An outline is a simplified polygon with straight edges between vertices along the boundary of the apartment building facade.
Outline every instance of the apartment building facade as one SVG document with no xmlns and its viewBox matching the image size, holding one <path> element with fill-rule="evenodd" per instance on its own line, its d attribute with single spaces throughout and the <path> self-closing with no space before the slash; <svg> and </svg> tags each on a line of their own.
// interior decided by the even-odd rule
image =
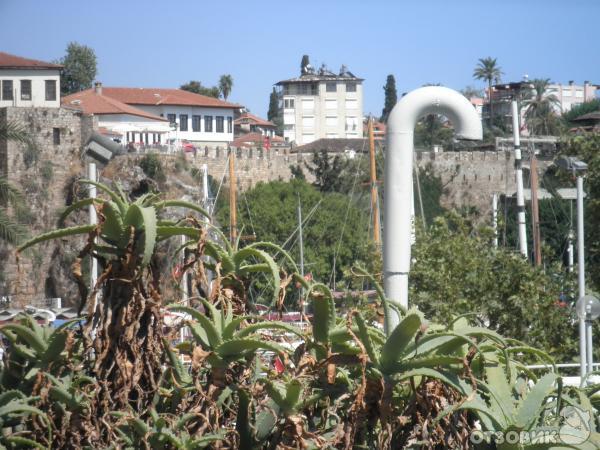
<svg viewBox="0 0 600 450">
<path fill-rule="evenodd" d="M 303 145 L 324 138 L 361 138 L 363 134 L 363 80 L 350 72 L 346 67 L 342 66 L 338 75 L 323 67 L 317 71 L 307 68 L 300 77 L 280 81 L 276 84 L 281 90 L 282 101 L 281 105 L 284 128 L 284 138 L 289 142 L 298 145 Z"/>
</svg>

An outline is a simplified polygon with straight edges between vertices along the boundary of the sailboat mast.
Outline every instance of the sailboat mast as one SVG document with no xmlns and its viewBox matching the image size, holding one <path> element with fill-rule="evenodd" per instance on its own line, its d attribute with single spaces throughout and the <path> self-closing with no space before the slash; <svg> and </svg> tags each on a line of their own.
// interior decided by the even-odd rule
<svg viewBox="0 0 600 450">
<path fill-rule="evenodd" d="M 371 207 L 373 214 L 373 234 L 374 242 L 379 250 L 381 243 L 380 233 L 379 210 L 378 193 L 376 173 L 375 145 L 374 141 L 373 120 L 371 116 L 368 123 L 369 144 L 370 166 L 371 201 Z"/>
</svg>

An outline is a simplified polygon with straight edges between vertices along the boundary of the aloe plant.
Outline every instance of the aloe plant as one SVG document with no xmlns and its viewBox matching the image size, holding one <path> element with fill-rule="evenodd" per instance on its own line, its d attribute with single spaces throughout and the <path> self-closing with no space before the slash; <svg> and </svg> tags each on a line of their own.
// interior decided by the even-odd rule
<svg viewBox="0 0 600 450">
<path fill-rule="evenodd" d="M 235 361 L 243 360 L 258 350 L 271 351 L 282 355 L 286 350 L 277 343 L 263 339 L 256 333 L 260 330 L 280 330 L 302 337 L 303 332 L 295 327 L 279 322 L 263 321 L 242 325 L 251 319 L 255 320 L 260 318 L 249 316 L 234 316 L 232 307 L 227 303 L 223 309 L 218 309 L 207 300 L 201 299 L 206 311 L 211 315 L 206 315 L 190 307 L 175 305 L 168 305 L 168 310 L 184 313 L 191 317 L 185 322 L 189 327 L 195 343 L 201 346 L 203 350 L 209 353 L 206 359 L 211 366 L 217 368 L 225 368 Z"/>
</svg>

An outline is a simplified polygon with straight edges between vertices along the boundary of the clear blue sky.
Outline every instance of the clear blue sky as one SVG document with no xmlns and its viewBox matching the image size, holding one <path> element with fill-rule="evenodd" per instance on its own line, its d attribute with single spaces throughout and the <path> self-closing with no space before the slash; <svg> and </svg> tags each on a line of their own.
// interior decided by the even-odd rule
<svg viewBox="0 0 600 450">
<path fill-rule="evenodd" d="M 531 77 L 546 77 L 557 82 L 588 80 L 600 85 L 600 52 L 598 41 L 599 0 L 437 0 L 374 1 L 343 0 L 218 1 L 86 0 L 0 0 L 0 51 L 43 60 L 52 60 L 62 56 L 69 41 L 75 41 L 93 47 L 98 59 L 98 79 L 108 86 L 175 87 L 194 78 L 206 85 L 215 85 L 221 74 L 230 73 L 235 81 L 230 99 L 245 105 L 257 114 L 266 115 L 269 94 L 275 81 L 298 75 L 301 56 L 309 53 L 313 67 L 325 63 L 335 71 L 344 63 L 357 75 L 365 79 L 365 113 L 380 114 L 383 102 L 383 85 L 388 74 L 395 74 L 399 94 L 427 83 L 439 83 L 457 89 L 470 85 L 484 86 L 471 78 L 478 58 L 489 56 L 496 57 L 505 74 L 503 80 L 519 80 L 525 72 Z"/>
</svg>

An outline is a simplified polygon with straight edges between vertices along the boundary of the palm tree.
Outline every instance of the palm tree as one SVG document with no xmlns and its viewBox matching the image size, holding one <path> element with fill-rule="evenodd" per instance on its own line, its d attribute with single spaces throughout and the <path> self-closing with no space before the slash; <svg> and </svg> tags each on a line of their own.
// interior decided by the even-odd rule
<svg viewBox="0 0 600 450">
<path fill-rule="evenodd" d="M 23 227 L 9 215 L 8 204 L 16 208 L 23 206 L 22 196 L 21 192 L 9 182 L 5 176 L 0 176 L 0 240 L 10 244 L 17 244 L 23 234 Z M 0 125 L 0 142 L 13 141 L 25 144 L 29 144 L 31 140 L 25 129 L 17 124 L 12 122 L 7 122 Z"/>
<path fill-rule="evenodd" d="M 233 79 L 231 75 L 229 74 L 225 74 L 220 77 L 219 82 L 219 90 L 224 99 L 226 100 L 231 92 L 233 84 Z"/>
<path fill-rule="evenodd" d="M 553 135 L 558 133 L 559 129 L 559 122 L 555 107 L 560 104 L 556 95 L 546 93 L 550 83 L 550 79 L 535 79 L 531 82 L 533 86 L 528 93 L 524 103 L 526 108 L 525 115 L 525 119 L 528 130 L 533 134 L 538 135 Z"/>
<path fill-rule="evenodd" d="M 487 57 L 485 58 L 480 58 L 476 67 L 473 73 L 473 77 L 478 80 L 485 80 L 488 84 L 488 99 L 490 107 L 490 117 L 489 121 L 490 127 L 493 122 L 493 105 L 491 93 L 492 89 L 492 81 L 498 82 L 503 73 L 497 63 L 497 58 Z"/>
</svg>

